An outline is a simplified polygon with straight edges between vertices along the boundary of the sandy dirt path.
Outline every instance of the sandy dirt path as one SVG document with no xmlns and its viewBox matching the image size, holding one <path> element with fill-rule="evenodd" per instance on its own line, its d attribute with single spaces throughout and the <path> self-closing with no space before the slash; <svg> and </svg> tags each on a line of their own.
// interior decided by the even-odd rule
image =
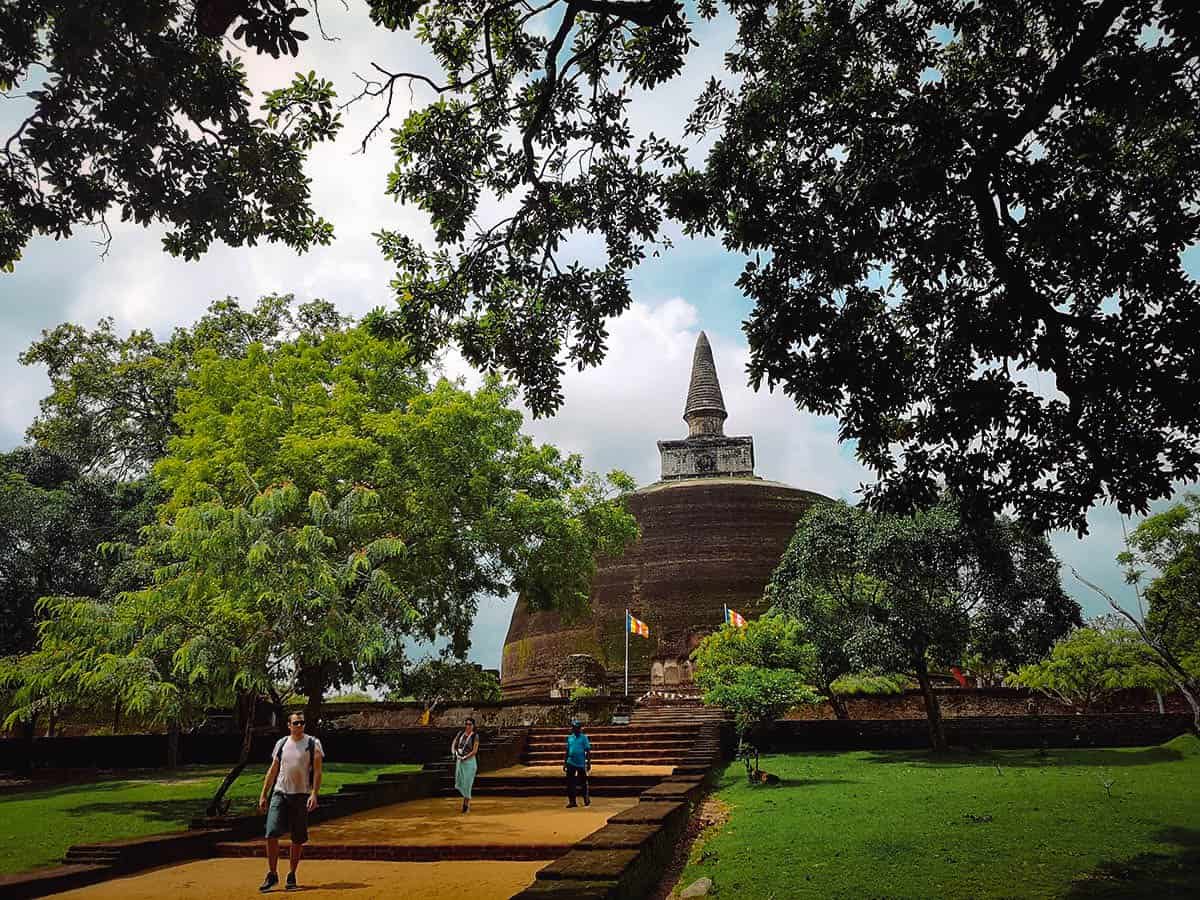
<svg viewBox="0 0 1200 900">
<path fill-rule="evenodd" d="M 564 798 L 526 797 L 477 797 L 472 801 L 470 814 L 461 814 L 459 798 L 430 798 L 382 807 L 331 821 L 311 828 L 310 841 L 315 844 L 454 845 L 517 845 L 526 846 L 571 844 L 604 825 L 610 817 L 638 802 L 636 798 L 595 798 L 589 807 L 566 808 Z"/>
<path fill-rule="evenodd" d="M 351 900 L 388 897 L 409 900 L 463 900 L 499 900 L 510 897 L 532 883 L 537 871 L 549 862 L 446 862 L 428 863 L 316 860 L 300 864 L 299 875 L 301 890 L 287 894 L 291 896 Z M 213 859 L 166 867 L 55 895 L 55 898 L 89 900 L 167 900 L 172 897 L 193 900 L 221 900 L 284 895 L 282 880 L 287 868 L 285 861 L 280 865 L 281 885 L 274 891 L 262 896 L 256 891 L 265 874 L 265 863 L 257 859 Z"/>
</svg>

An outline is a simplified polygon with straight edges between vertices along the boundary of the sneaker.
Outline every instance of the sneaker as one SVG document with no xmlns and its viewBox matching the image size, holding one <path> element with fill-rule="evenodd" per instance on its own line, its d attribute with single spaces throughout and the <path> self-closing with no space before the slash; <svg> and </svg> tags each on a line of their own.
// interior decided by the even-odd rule
<svg viewBox="0 0 1200 900">
<path fill-rule="evenodd" d="M 298 889 L 295 872 L 289 872 L 286 878 L 285 889 L 289 891 Z"/>
<path fill-rule="evenodd" d="M 578 805 L 574 802 L 569 802 L 566 804 L 566 808 L 576 808 L 577 806 Z"/>
<path fill-rule="evenodd" d="M 590 798 L 585 798 L 584 801 L 584 805 L 585 807 L 590 806 Z"/>
<path fill-rule="evenodd" d="M 268 872 L 263 883 L 259 888 L 259 891 L 264 893 L 269 891 L 278 884 L 279 880 L 278 875 L 274 872 Z"/>
</svg>

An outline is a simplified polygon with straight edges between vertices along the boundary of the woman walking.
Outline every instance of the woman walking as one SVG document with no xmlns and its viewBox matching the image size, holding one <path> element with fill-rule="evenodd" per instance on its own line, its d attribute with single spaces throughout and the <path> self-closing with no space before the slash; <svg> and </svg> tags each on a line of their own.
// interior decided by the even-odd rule
<svg viewBox="0 0 1200 900">
<path fill-rule="evenodd" d="M 475 720 L 467 717 L 463 730 L 455 738 L 452 744 L 452 753 L 455 759 L 455 787 L 462 796 L 462 813 L 469 812 L 472 789 L 477 770 L 478 735 L 475 730 Z"/>
</svg>

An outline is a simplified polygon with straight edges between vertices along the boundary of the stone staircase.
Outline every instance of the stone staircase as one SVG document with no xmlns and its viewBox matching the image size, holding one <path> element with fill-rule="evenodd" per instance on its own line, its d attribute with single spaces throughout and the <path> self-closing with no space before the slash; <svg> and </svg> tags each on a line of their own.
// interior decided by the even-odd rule
<svg viewBox="0 0 1200 900">
<path fill-rule="evenodd" d="M 698 699 L 662 701 L 650 695 L 636 706 L 630 718 L 630 725 L 639 727 L 662 726 L 681 728 L 697 728 L 702 725 L 712 723 L 720 724 L 732 721 L 732 715 L 726 710 L 714 707 L 706 706 Z"/>
<path fill-rule="evenodd" d="M 633 724 L 626 726 L 601 726 L 584 729 L 591 742 L 591 758 L 594 765 L 643 765 L 672 766 L 678 764 L 697 738 L 700 723 Z M 568 730 L 564 728 L 539 728 L 531 728 L 522 762 L 531 766 L 561 766 L 565 753 L 565 741 Z"/>
</svg>

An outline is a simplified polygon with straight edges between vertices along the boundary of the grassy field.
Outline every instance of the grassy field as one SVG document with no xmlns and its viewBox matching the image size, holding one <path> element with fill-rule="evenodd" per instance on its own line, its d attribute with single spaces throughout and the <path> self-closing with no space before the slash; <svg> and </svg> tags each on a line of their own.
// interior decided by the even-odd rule
<svg viewBox="0 0 1200 900">
<path fill-rule="evenodd" d="M 760 898 L 1069 898 L 1074 899 L 1200 897 L 1200 741 L 1187 735 L 1155 748 L 1034 752 L 1013 751 L 945 758 L 906 752 L 817 753 L 764 757 L 762 768 L 782 778 L 779 786 L 749 787 L 740 761 L 726 769 L 715 796 L 730 807 L 729 820 L 695 845 L 679 889 L 704 875 L 712 878 L 720 898 Z"/>
<path fill-rule="evenodd" d="M 170 775 L 162 770 L 133 774 L 125 778 L 39 789 L 0 796 L 0 874 L 57 863 L 71 845 L 184 829 L 190 819 L 203 813 L 205 804 L 229 769 L 216 767 L 183 767 Z M 331 764 L 324 769 L 322 793 L 334 793 L 343 783 L 369 781 L 382 772 L 419 771 L 416 765 Z M 249 812 L 256 805 L 266 766 L 258 766 L 240 776 L 229 792 L 233 800 L 232 812 Z"/>
</svg>

